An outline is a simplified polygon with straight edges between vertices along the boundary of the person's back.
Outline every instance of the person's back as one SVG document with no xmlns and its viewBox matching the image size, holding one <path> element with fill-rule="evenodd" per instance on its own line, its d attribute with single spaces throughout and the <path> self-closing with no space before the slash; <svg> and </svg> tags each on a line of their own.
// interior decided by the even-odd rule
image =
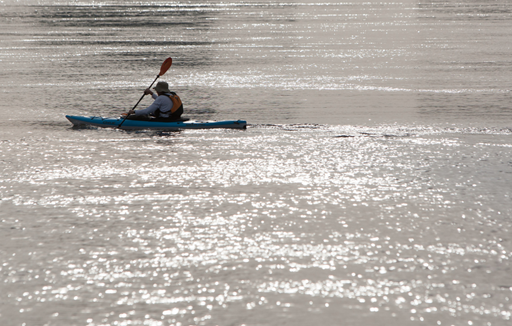
<svg viewBox="0 0 512 326">
<path fill-rule="evenodd" d="M 168 92 L 170 93 L 165 93 L 161 96 L 157 97 L 166 97 L 166 102 L 167 104 L 167 99 L 171 101 L 171 105 L 156 110 L 155 115 L 156 118 L 164 119 L 175 120 L 179 119 L 183 113 L 183 107 L 182 102 L 179 96 L 174 92 Z"/>
</svg>

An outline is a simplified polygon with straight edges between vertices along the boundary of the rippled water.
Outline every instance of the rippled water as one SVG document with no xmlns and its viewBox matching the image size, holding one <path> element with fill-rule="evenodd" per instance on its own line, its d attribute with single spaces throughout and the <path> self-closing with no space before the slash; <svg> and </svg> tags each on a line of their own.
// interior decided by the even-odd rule
<svg viewBox="0 0 512 326">
<path fill-rule="evenodd" d="M 510 36 L 512 4 L 505 1 L 378 1 L 318 2 L 126 1 L 0 1 L 0 222 L 0 325 L 7 325 L 369 325 L 508 325 L 512 318 L 511 221 L 512 169 L 511 49 Z M 104 129 L 72 129 L 64 114 L 115 116 L 134 105 L 168 55 L 174 63 L 164 78 L 184 99 L 186 116 L 196 119 L 247 119 L 248 130 L 198 130 L 178 132 L 132 132 Z"/>
</svg>

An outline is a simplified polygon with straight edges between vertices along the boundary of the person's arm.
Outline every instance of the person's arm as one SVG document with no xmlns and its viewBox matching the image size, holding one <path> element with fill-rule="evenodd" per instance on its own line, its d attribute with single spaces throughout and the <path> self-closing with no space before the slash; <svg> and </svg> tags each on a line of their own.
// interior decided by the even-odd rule
<svg viewBox="0 0 512 326">
<path fill-rule="evenodd" d="M 151 95 L 153 99 L 155 99 L 159 96 L 158 95 L 153 93 L 148 87 L 144 92 L 144 95 L 148 95 L 149 93 Z"/>
<path fill-rule="evenodd" d="M 130 110 L 128 113 L 128 115 L 146 115 L 152 113 L 157 109 L 159 108 L 159 104 L 156 108 L 153 108 L 154 103 L 145 109 L 144 110 L 140 110 L 134 111 L 136 110 Z M 158 95 L 153 93 L 149 88 L 144 91 L 144 95 L 149 95 L 150 93 L 152 97 L 155 101 L 157 99 Z M 144 113 L 149 109 L 148 113 Z"/>
<path fill-rule="evenodd" d="M 135 111 L 134 112 L 133 114 L 137 116 L 144 115 L 148 115 L 153 113 L 158 109 L 161 107 L 161 100 L 157 98 L 156 98 L 154 102 L 151 105 L 144 109 Z M 155 94 L 152 95 L 155 96 Z"/>
</svg>

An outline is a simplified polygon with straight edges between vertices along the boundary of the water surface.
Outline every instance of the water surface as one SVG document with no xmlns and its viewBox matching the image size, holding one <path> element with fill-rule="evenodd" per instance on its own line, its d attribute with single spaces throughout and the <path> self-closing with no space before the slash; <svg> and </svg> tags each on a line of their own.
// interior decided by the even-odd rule
<svg viewBox="0 0 512 326">
<path fill-rule="evenodd" d="M 0 1 L 0 222 L 0 320 L 2 325 L 319 325 L 509 325 L 512 311 L 511 228 L 512 135 L 510 97 L 511 51 L 509 37 L 512 5 L 505 1 L 401 1 L 296 2 L 150 1 Z M 203 120 L 247 119 L 248 130 L 199 130 L 178 132 L 126 131 L 103 129 L 72 129 L 65 114 L 115 116 L 134 105 L 169 55 L 173 58 L 173 67 L 162 77 L 181 95 L 188 118 Z"/>
</svg>

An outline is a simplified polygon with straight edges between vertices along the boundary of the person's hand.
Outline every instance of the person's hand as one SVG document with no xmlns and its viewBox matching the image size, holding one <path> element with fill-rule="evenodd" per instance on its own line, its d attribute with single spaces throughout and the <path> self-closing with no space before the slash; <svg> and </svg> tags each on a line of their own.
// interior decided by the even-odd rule
<svg viewBox="0 0 512 326">
<path fill-rule="evenodd" d="M 130 110 L 130 112 L 129 110 L 127 114 L 130 115 L 134 114 L 136 112 L 134 110 Z"/>
<path fill-rule="evenodd" d="M 148 87 L 146 90 L 145 88 L 144 95 L 153 95 L 153 93 Z"/>
</svg>

